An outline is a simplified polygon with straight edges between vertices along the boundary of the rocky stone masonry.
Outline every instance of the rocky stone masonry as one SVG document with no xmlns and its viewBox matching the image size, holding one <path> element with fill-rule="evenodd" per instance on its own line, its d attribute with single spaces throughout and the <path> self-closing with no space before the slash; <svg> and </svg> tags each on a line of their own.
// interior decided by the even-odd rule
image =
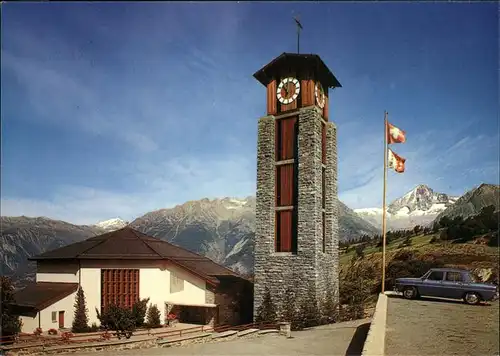
<svg viewBox="0 0 500 356">
<path fill-rule="evenodd" d="M 281 314 L 283 308 L 281 301 L 287 288 L 296 290 L 297 299 L 306 298 L 309 286 L 312 285 L 317 303 L 321 303 L 326 296 L 329 284 L 338 298 L 338 216 L 336 129 L 334 123 L 327 123 L 326 206 L 326 252 L 323 252 L 322 231 L 322 118 L 315 106 L 299 110 L 298 157 L 298 250 L 296 255 L 288 253 L 278 253 L 274 252 L 275 219 L 275 116 L 268 116 L 260 119 L 258 129 L 256 219 L 254 283 L 254 318 L 262 301 L 266 286 L 270 289 L 273 301 Z"/>
</svg>

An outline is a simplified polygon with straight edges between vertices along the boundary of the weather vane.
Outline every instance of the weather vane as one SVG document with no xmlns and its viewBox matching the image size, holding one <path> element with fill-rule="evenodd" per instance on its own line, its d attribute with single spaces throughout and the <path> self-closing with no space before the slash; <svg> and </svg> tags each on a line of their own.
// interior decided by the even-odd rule
<svg viewBox="0 0 500 356">
<path fill-rule="evenodd" d="M 298 18 L 298 16 L 295 16 L 294 19 L 296 23 L 297 27 L 297 53 L 300 53 L 300 32 L 303 28 Z"/>
</svg>

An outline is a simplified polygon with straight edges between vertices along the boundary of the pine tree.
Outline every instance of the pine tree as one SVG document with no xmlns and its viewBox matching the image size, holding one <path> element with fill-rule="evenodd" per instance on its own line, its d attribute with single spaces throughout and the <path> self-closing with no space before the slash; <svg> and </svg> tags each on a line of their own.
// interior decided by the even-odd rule
<svg viewBox="0 0 500 356">
<path fill-rule="evenodd" d="M 160 311 L 156 305 L 157 304 L 153 304 L 151 305 L 150 305 L 148 310 L 147 313 L 146 322 L 148 327 L 151 328 L 156 328 L 161 326 L 161 315 Z"/>
<path fill-rule="evenodd" d="M 333 285 L 330 280 L 327 283 L 327 290 L 326 297 L 322 306 L 322 311 L 324 319 L 324 322 L 328 324 L 336 322 L 338 319 L 338 305 L 337 301 L 335 297 L 335 292 L 333 288 Z"/>
<path fill-rule="evenodd" d="M 283 321 L 290 322 L 292 330 L 297 330 L 297 324 L 299 321 L 298 317 L 297 302 L 296 288 L 290 287 L 286 289 L 283 300 Z"/>
<path fill-rule="evenodd" d="M 268 287 L 266 286 L 264 294 L 262 303 L 257 310 L 256 323 L 272 323 L 276 322 L 277 318 L 275 305 L 273 304 L 270 291 Z"/>
<path fill-rule="evenodd" d="M 19 317 L 11 313 L 11 310 L 8 305 L 14 301 L 14 289 L 12 284 L 9 278 L 1 276 L 1 307 L 2 305 L 1 318 L 2 316 L 1 323 L 0 336 L 8 336 L 16 334 L 21 331 L 21 321 Z"/>
<path fill-rule="evenodd" d="M 146 315 L 147 309 L 147 305 L 150 299 L 151 298 L 147 298 L 139 300 L 133 304 L 132 309 L 132 313 L 134 317 L 136 327 L 140 327 L 143 326 Z"/>
<path fill-rule="evenodd" d="M 303 328 L 315 326 L 319 324 L 321 315 L 319 308 L 316 302 L 316 297 L 314 289 L 314 282 L 310 282 L 306 297 L 303 297 L 299 307 L 300 323 L 299 327 Z"/>
<path fill-rule="evenodd" d="M 89 330 L 88 321 L 88 310 L 86 306 L 86 302 L 84 292 L 82 288 L 80 287 L 77 292 L 74 307 L 75 309 L 74 318 L 72 326 L 72 332 L 77 333 L 82 332 L 86 332 Z"/>
</svg>

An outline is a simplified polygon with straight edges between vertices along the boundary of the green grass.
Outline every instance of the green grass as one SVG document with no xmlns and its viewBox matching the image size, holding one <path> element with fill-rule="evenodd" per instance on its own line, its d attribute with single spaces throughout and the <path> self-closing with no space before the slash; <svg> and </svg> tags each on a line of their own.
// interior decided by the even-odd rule
<svg viewBox="0 0 500 356">
<path fill-rule="evenodd" d="M 411 248 L 419 250 L 420 249 L 427 246 L 437 246 L 442 244 L 430 244 L 430 240 L 436 235 L 418 235 L 411 238 Z M 355 247 L 360 244 L 350 245 L 349 252 L 345 253 L 341 253 L 339 260 L 341 265 L 349 263 L 349 262 L 355 254 L 356 256 Z M 395 251 L 401 249 L 399 246 L 406 238 L 399 238 L 392 241 L 386 245 L 386 252 Z M 382 247 L 376 247 L 376 245 L 368 245 L 363 251 L 365 255 L 369 255 L 382 252 Z"/>
<path fill-rule="evenodd" d="M 411 246 L 405 247 L 426 254 L 448 255 L 450 256 L 455 255 L 456 259 L 464 258 L 464 260 L 479 260 L 483 259 L 490 260 L 492 256 L 498 256 L 498 248 L 482 245 L 478 245 L 471 243 L 466 243 L 454 244 L 450 242 L 445 242 L 437 241 L 431 244 L 429 240 L 438 235 L 433 234 L 429 235 L 418 235 L 410 238 Z M 350 245 L 348 253 L 341 252 L 339 258 L 340 266 L 345 265 L 349 263 L 356 254 L 355 249 L 358 244 Z M 401 244 L 406 238 L 400 238 L 392 241 L 386 245 L 386 252 L 390 254 L 398 250 L 402 249 Z M 383 253 L 381 248 L 374 245 L 368 245 L 363 251 L 365 256 Z"/>
</svg>

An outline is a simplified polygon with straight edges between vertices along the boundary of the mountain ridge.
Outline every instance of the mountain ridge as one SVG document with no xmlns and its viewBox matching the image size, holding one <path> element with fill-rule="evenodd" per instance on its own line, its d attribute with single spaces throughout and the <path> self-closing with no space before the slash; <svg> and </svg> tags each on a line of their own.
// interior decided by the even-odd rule
<svg viewBox="0 0 500 356">
<path fill-rule="evenodd" d="M 253 256 L 255 229 L 255 195 L 244 198 L 227 197 L 223 198 L 192 200 L 171 208 L 158 209 L 147 213 L 131 221 L 128 225 L 150 235 L 163 239 L 190 250 L 201 254 L 242 274 L 252 273 L 253 267 Z M 67 222 L 41 217 L 34 218 L 22 217 L 1 217 L 0 233 L 4 242 L 0 247 L 2 258 L 0 265 L 3 274 L 11 275 L 18 279 L 33 280 L 34 264 L 25 262 L 28 257 L 109 231 L 114 227 L 128 223 L 118 218 L 90 225 L 75 225 Z M 454 197 L 435 192 L 425 185 L 419 185 L 413 189 L 419 189 L 419 194 L 406 194 L 392 202 L 392 208 L 396 213 L 404 209 L 414 212 L 420 212 L 427 208 L 428 216 L 437 216 L 432 207 L 437 204 L 448 204 L 450 209 L 455 203 Z M 372 235 L 380 233 L 379 229 L 366 220 L 358 213 L 339 201 L 339 239 L 344 240 L 356 238 L 362 235 Z M 468 192 L 456 202 L 468 201 L 468 198 L 488 202 L 492 199 L 483 195 L 476 199 L 477 192 Z M 494 189 L 488 188 L 493 185 L 481 185 L 481 191 L 491 195 Z M 458 213 L 464 213 L 462 208 Z M 419 200 L 423 197 L 425 201 Z"/>
<path fill-rule="evenodd" d="M 419 184 L 399 198 L 395 199 L 386 206 L 386 214 L 388 229 L 398 230 L 411 228 L 417 225 L 426 226 L 432 223 L 438 214 L 457 202 L 458 197 L 447 195 L 449 194 L 435 192 L 432 188 L 424 184 Z M 382 218 L 383 208 L 363 208 L 353 210 L 359 215 L 373 225 L 380 228 L 382 224 Z"/>
</svg>

